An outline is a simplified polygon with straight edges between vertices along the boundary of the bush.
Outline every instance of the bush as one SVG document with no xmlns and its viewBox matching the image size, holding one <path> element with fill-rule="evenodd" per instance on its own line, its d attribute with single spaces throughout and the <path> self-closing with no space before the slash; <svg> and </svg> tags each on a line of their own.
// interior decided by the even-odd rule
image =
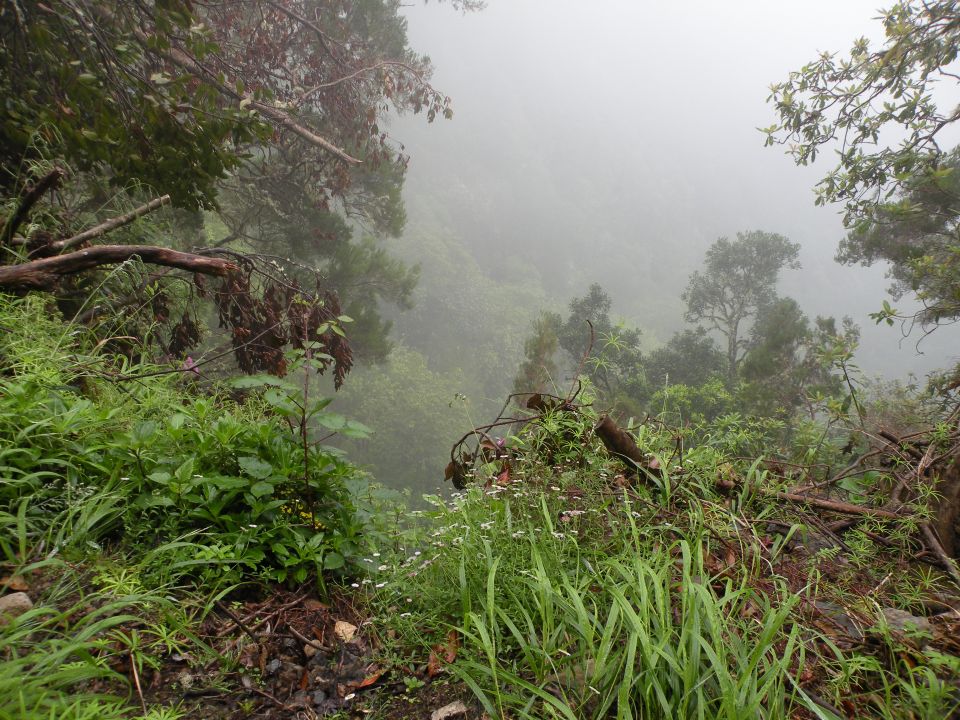
<svg viewBox="0 0 960 720">
<path fill-rule="evenodd" d="M 202 395 L 179 377 L 144 363 L 137 364 L 90 349 L 84 332 L 50 319 L 42 302 L 33 297 L 22 301 L 0 300 L 0 326 L 17 328 L 0 340 L 0 358 L 7 373 L 0 378 L 0 513 L 14 517 L 22 504 L 32 546 L 41 537 L 54 538 L 56 551 L 107 540 L 131 548 L 147 548 L 189 536 L 191 557 L 180 558 L 184 566 L 234 582 L 250 577 L 302 583 L 311 573 L 345 568 L 358 554 L 363 528 L 346 485 L 360 474 L 338 452 L 300 434 L 282 409 L 296 401 L 282 394 L 293 386 L 270 387 L 262 400 L 241 405 L 220 394 Z M 364 429 L 325 409 L 329 400 L 311 400 L 313 410 L 302 417 L 303 423 L 355 433 Z M 96 512 L 77 513 L 90 499 L 96 499 Z M 118 382 L 116 377 L 136 378 L 136 382 Z"/>
</svg>

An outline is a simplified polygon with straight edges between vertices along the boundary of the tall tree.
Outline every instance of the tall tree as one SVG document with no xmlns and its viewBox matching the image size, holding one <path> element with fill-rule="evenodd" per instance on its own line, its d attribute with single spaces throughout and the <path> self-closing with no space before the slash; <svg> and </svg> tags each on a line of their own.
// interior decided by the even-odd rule
<svg viewBox="0 0 960 720">
<path fill-rule="evenodd" d="M 678 332 L 662 347 L 650 353 L 642 363 L 647 383 L 653 393 L 668 385 L 677 384 L 692 386 L 699 386 L 706 382 L 713 376 L 725 376 L 725 356 L 717 347 L 716 343 L 702 327 Z"/>
<path fill-rule="evenodd" d="M 749 344 L 744 336 L 745 324 L 763 307 L 775 300 L 775 285 L 783 268 L 799 268 L 798 256 L 799 246 L 781 235 L 757 231 L 739 232 L 735 241 L 719 238 L 707 251 L 704 271 L 692 273 L 682 297 L 687 306 L 685 317 L 688 322 L 705 324 L 707 328 L 719 331 L 726 339 L 726 358 L 727 380 L 731 387 L 735 385 L 741 359 Z"/>
<path fill-rule="evenodd" d="M 556 359 L 559 348 L 558 334 L 562 321 L 560 315 L 552 312 L 542 312 L 534 321 L 531 336 L 523 342 L 525 357 L 514 380 L 513 393 L 532 393 L 553 392 L 559 380 Z"/>
<path fill-rule="evenodd" d="M 744 382 L 742 393 L 747 405 L 756 413 L 771 416 L 780 413 L 791 413 L 802 401 L 806 374 L 804 364 L 808 342 L 812 335 L 808 319 L 793 298 L 779 298 L 761 309 L 751 330 L 748 351 L 741 365 L 741 376 Z"/>
<path fill-rule="evenodd" d="M 817 203 L 846 202 L 847 222 L 854 223 L 865 210 L 894 196 L 913 178 L 937 172 L 942 166 L 945 154 L 939 143 L 943 132 L 960 117 L 960 107 L 939 107 L 934 91 L 940 85 L 955 87 L 958 81 L 955 64 L 960 46 L 960 7 L 955 0 L 905 0 L 880 13 L 886 39 L 880 47 L 871 47 L 866 37 L 857 38 L 848 55 L 825 52 L 798 71 L 791 72 L 786 81 L 773 84 L 768 101 L 774 105 L 779 122 L 765 129 L 768 145 L 781 144 L 800 166 L 813 162 L 824 147 L 837 146 L 839 162 L 817 186 Z"/>
<path fill-rule="evenodd" d="M 894 201 L 865 208 L 862 217 L 841 242 L 836 260 L 850 264 L 871 265 L 877 261 L 890 263 L 889 275 L 894 281 L 889 291 L 896 300 L 913 291 L 924 307 L 914 316 L 922 324 L 928 326 L 960 317 L 960 152 L 955 150 L 945 159 L 942 172 L 920 175 L 904 183 L 903 194 Z M 888 305 L 875 318 L 893 323 L 894 311 Z"/>
</svg>

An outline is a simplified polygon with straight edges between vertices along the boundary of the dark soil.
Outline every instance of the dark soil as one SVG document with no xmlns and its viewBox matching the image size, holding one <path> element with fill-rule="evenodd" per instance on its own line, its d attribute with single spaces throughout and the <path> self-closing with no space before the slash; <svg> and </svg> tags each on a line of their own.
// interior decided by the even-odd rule
<svg viewBox="0 0 960 720">
<path fill-rule="evenodd" d="M 430 718 L 433 712 L 460 699 L 471 711 L 455 720 L 478 720 L 482 716 L 468 688 L 434 669 L 432 678 L 427 668 L 385 664 L 378 654 L 377 637 L 346 593 L 334 596 L 327 604 L 305 594 L 277 591 L 262 599 L 220 605 L 204 624 L 204 638 L 223 658 L 199 664 L 194 657 L 175 655 L 166 658 L 161 668 L 141 679 L 146 703 L 178 706 L 190 717 L 220 720 L 291 718 L 310 720 L 327 717 L 387 720 Z"/>
</svg>

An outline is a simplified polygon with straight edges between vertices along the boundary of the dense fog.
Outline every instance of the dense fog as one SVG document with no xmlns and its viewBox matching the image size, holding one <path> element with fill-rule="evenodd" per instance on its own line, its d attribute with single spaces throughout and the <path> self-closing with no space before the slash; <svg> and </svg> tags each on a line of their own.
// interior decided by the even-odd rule
<svg viewBox="0 0 960 720">
<path fill-rule="evenodd" d="M 801 244 L 802 270 L 784 273 L 781 292 L 796 298 L 808 315 L 849 315 L 863 328 L 859 362 L 866 371 L 896 378 L 941 367 L 955 355 L 949 328 L 933 334 L 917 348 L 919 328 L 904 340 L 900 328 L 877 327 L 867 314 L 877 310 L 888 286 L 883 267 L 842 266 L 833 260 L 843 229 L 837 207 L 815 207 L 813 187 L 833 160 L 828 155 L 812 167 L 797 168 L 779 147 L 765 148 L 759 128 L 774 123 L 773 109 L 766 102 L 769 85 L 814 59 L 820 50 L 847 51 L 856 37 L 882 38 L 873 2 L 801 2 L 667 3 L 492 0 L 482 12 L 462 14 L 445 5 L 412 3 L 407 9 L 411 46 L 430 55 L 435 65 L 434 84 L 453 98 L 455 118 L 427 125 L 419 115 L 402 118 L 392 126 L 393 137 L 404 143 L 412 157 L 406 188 L 409 220 L 402 253 L 424 263 L 424 284 L 430 285 L 430 258 L 418 255 L 418 233 L 443 217 L 450 240 L 464 242 L 492 283 L 522 277 L 559 307 L 596 280 L 610 292 L 616 310 L 656 344 L 682 325 L 681 290 L 713 240 L 750 228 L 780 233 Z M 408 321 L 401 315 L 396 322 L 401 335 Z"/>
</svg>

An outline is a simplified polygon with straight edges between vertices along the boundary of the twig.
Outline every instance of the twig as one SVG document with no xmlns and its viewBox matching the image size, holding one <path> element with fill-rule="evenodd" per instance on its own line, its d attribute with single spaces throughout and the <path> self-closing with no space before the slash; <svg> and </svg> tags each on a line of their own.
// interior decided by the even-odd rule
<svg viewBox="0 0 960 720">
<path fill-rule="evenodd" d="M 130 663 L 136 691 L 145 717 L 147 714 L 147 708 L 142 690 L 136 663 L 132 650 L 129 654 Z"/>
<path fill-rule="evenodd" d="M 771 492 L 760 489 L 762 494 L 784 500 L 807 504 L 841 513 L 871 516 L 892 519 L 901 519 L 905 516 L 898 513 L 876 508 L 870 508 L 842 502 L 825 500 L 795 493 Z"/>
<path fill-rule="evenodd" d="M 291 711 L 293 708 L 279 700 L 272 695 L 256 687 L 251 684 L 249 690 L 269 700 L 282 709 L 286 711 Z"/>
<path fill-rule="evenodd" d="M 272 611 L 254 624 L 249 626 L 251 632 L 255 632 L 267 622 L 281 612 L 290 608 L 298 604 L 304 600 L 307 595 L 300 595 L 293 600 Z M 222 637 L 227 634 L 230 630 L 222 630 L 217 633 L 216 637 Z M 256 616 L 256 612 L 244 619 L 244 623 L 248 623 Z"/>
<path fill-rule="evenodd" d="M 297 639 L 315 649 L 323 651 L 328 649 L 304 636 L 291 625 L 287 623 L 287 628 Z"/>
<path fill-rule="evenodd" d="M 254 641 L 252 642 L 259 644 L 259 640 L 243 621 L 220 601 L 218 600 L 213 604 L 225 614 L 246 634 Z"/>
</svg>

